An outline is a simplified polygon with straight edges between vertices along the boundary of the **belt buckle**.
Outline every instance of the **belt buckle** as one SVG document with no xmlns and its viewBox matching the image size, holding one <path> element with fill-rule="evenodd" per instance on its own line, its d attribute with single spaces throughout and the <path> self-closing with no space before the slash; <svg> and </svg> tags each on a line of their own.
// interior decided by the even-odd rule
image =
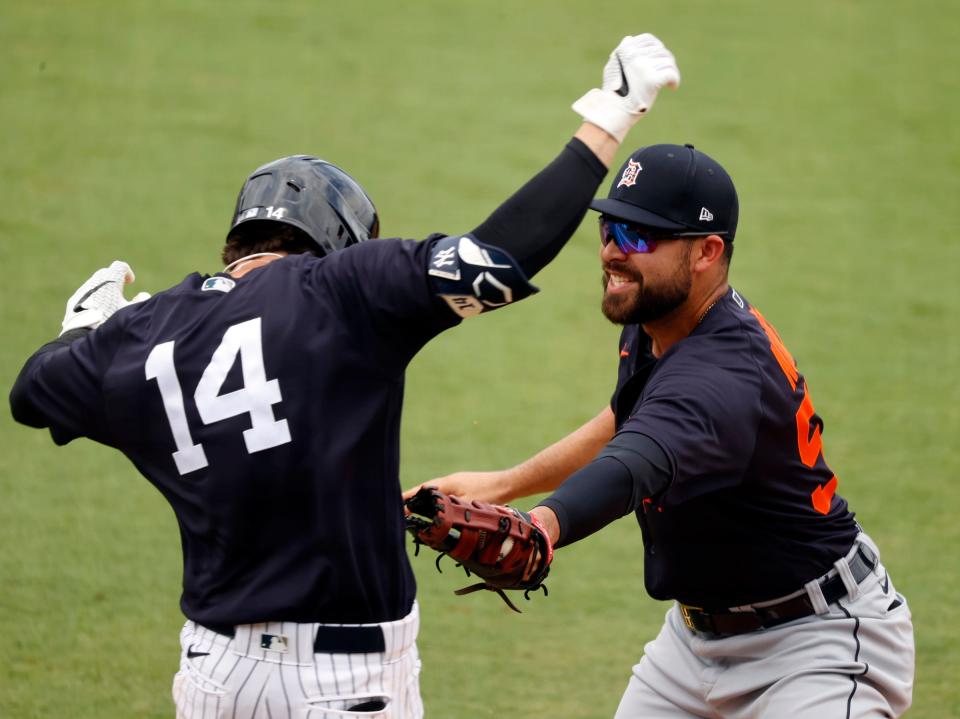
<svg viewBox="0 0 960 719">
<path fill-rule="evenodd" d="M 680 609 L 682 617 L 687 627 L 692 631 L 696 631 L 690 612 L 690 610 L 703 611 L 703 608 L 690 606 L 680 603 Z"/>
</svg>

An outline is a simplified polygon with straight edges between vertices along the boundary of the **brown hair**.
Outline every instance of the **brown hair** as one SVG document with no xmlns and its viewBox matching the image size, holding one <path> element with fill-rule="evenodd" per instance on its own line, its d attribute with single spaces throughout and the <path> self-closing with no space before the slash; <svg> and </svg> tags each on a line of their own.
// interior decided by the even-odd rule
<svg viewBox="0 0 960 719">
<path fill-rule="evenodd" d="M 225 266 L 243 257 L 257 253 L 282 251 L 288 254 L 297 254 L 306 252 L 321 254 L 319 249 L 306 233 L 291 225 L 272 221 L 268 222 L 251 221 L 243 224 L 229 234 L 221 256 Z"/>
<path fill-rule="evenodd" d="M 724 238 L 724 250 L 723 255 L 727 265 L 729 266 L 733 256 L 734 248 L 733 241 Z"/>
</svg>

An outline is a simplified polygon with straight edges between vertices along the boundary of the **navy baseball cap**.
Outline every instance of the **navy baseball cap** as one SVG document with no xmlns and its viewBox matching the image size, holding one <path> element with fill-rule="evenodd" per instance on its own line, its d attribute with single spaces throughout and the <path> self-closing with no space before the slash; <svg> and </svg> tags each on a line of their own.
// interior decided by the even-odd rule
<svg viewBox="0 0 960 719">
<path fill-rule="evenodd" d="M 717 162 L 691 145 L 658 144 L 641 148 L 633 153 L 614 178 L 607 198 L 594 200 L 589 207 L 609 217 L 654 229 L 680 233 L 701 232 L 705 234 L 718 233 L 730 242 L 734 239 L 738 220 L 738 199 L 732 179 Z"/>
</svg>

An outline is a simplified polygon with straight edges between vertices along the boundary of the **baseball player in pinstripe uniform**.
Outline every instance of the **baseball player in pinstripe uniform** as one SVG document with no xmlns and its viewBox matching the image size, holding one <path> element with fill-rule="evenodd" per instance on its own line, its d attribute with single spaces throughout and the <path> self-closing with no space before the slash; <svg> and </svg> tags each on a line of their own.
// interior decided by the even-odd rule
<svg viewBox="0 0 960 719">
<path fill-rule="evenodd" d="M 647 35 L 623 39 L 604 69 L 604 88 L 591 91 L 577 107 L 586 120 L 559 156 L 473 230 L 463 235 L 432 235 L 425 240 L 380 239 L 377 212 L 363 188 L 343 170 L 316 157 L 291 155 L 253 171 L 240 192 L 223 253 L 224 269 L 212 275 L 190 274 L 181 283 L 152 297 L 126 302 L 121 290 L 134 274 L 122 261 L 96 272 L 68 301 L 61 335 L 29 358 L 10 394 L 12 413 L 19 422 L 49 430 L 58 445 L 84 436 L 121 450 L 172 505 L 180 528 L 184 560 L 182 653 L 173 688 L 178 717 L 320 718 L 352 716 L 421 717 L 415 583 L 407 557 L 399 478 L 399 431 L 405 367 L 427 341 L 466 318 L 522 299 L 537 291 L 528 281 L 554 257 L 578 226 L 624 135 L 653 103 L 660 88 L 680 82 L 674 58 L 658 39 Z"/>
<path fill-rule="evenodd" d="M 898 717 L 910 706 L 914 668 L 913 634 L 909 608 L 881 563 L 878 548 L 855 521 L 824 454 L 823 422 L 814 410 L 807 382 L 771 323 L 727 282 L 740 205 L 731 178 L 717 162 L 691 145 L 655 145 L 635 151 L 615 177 L 608 197 L 590 204 L 600 213 L 601 259 L 604 275 L 603 314 L 623 328 L 618 345 L 618 377 L 611 404 L 587 424 L 521 465 L 502 472 L 456 474 L 429 483 L 444 492 L 494 503 L 549 490 L 554 492 L 530 512 L 541 520 L 558 548 L 579 540 L 626 514 L 634 512 L 642 532 L 645 585 L 653 598 L 675 600 L 662 630 L 634 669 L 616 715 L 617 719 L 698 718 L 721 719 L 842 719 Z"/>
</svg>

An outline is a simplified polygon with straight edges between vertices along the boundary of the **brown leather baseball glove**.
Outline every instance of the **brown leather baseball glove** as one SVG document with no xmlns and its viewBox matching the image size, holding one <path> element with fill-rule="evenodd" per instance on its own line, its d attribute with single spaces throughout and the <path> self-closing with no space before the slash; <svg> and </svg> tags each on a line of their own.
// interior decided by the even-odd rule
<svg viewBox="0 0 960 719">
<path fill-rule="evenodd" d="M 546 594 L 544 582 L 554 553 L 548 535 L 536 517 L 508 506 L 463 500 L 430 487 L 425 487 L 405 502 L 408 512 L 407 527 L 418 546 L 424 544 L 441 553 L 437 560 L 437 567 L 442 556 L 449 555 L 470 574 L 476 575 L 483 581 L 456 591 L 460 595 L 483 589 L 497 592 L 512 610 L 520 612 L 503 590 L 522 590 L 527 599 L 530 591 L 542 588 Z"/>
</svg>

